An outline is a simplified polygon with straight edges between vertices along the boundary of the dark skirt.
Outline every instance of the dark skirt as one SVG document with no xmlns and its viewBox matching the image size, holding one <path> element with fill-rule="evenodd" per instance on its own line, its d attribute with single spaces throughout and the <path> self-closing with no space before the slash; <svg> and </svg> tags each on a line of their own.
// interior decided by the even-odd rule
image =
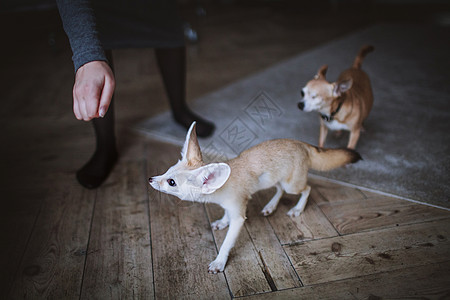
<svg viewBox="0 0 450 300">
<path fill-rule="evenodd" d="M 184 46 L 183 25 L 178 15 L 176 1 L 166 0 L 93 0 L 93 7 L 97 22 L 97 28 L 99 32 L 99 37 L 105 49 L 132 48 L 172 48 Z"/>
</svg>

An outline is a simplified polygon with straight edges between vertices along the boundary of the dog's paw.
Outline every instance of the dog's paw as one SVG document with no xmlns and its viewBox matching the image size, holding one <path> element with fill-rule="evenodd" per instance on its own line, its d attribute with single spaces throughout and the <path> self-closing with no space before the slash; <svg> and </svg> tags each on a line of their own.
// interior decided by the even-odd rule
<svg viewBox="0 0 450 300">
<path fill-rule="evenodd" d="M 265 206 L 261 212 L 263 216 L 268 216 L 270 215 L 275 211 L 276 207 L 269 206 Z"/>
<path fill-rule="evenodd" d="M 224 266 L 225 268 L 226 261 L 217 260 L 217 259 L 215 260 L 209 264 L 208 271 L 208 272 L 212 274 L 216 274 L 224 271 Z"/>
<path fill-rule="evenodd" d="M 287 214 L 288 216 L 293 217 L 297 217 L 304 211 L 299 209 L 293 208 L 291 209 L 287 212 Z"/>
<path fill-rule="evenodd" d="M 221 219 L 219 220 L 217 220 L 212 223 L 211 224 L 212 229 L 215 230 L 221 230 L 226 228 L 229 224 L 229 222 L 226 222 Z"/>
</svg>

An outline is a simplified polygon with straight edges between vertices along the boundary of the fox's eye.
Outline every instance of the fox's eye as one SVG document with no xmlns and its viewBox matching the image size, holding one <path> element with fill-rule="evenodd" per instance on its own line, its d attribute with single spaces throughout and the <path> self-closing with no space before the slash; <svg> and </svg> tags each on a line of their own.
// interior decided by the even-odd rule
<svg viewBox="0 0 450 300">
<path fill-rule="evenodd" d="M 173 187 L 174 186 L 176 186 L 176 184 L 174 180 L 172 179 L 168 179 L 167 182 L 169 185 Z"/>
</svg>

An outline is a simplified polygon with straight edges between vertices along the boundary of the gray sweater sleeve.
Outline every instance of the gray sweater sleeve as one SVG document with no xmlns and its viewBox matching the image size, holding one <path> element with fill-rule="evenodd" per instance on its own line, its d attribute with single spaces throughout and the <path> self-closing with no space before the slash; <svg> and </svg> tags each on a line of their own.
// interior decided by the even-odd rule
<svg viewBox="0 0 450 300">
<path fill-rule="evenodd" d="M 98 60 L 103 61 L 107 61 L 104 50 L 98 37 L 93 9 L 91 8 L 89 0 L 56 0 L 59 11 L 63 24 L 64 29 L 69 39 L 73 54 L 72 58 L 76 72 L 79 67 L 89 62 Z"/>
</svg>

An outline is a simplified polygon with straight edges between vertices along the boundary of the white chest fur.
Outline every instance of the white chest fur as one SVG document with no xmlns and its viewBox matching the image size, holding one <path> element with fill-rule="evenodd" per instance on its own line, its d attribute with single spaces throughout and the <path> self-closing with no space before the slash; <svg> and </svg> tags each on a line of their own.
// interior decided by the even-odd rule
<svg viewBox="0 0 450 300">
<path fill-rule="evenodd" d="M 327 127 L 332 130 L 350 130 L 348 126 L 346 124 L 338 122 L 337 120 L 333 120 L 329 122 L 324 122 Z"/>
</svg>

